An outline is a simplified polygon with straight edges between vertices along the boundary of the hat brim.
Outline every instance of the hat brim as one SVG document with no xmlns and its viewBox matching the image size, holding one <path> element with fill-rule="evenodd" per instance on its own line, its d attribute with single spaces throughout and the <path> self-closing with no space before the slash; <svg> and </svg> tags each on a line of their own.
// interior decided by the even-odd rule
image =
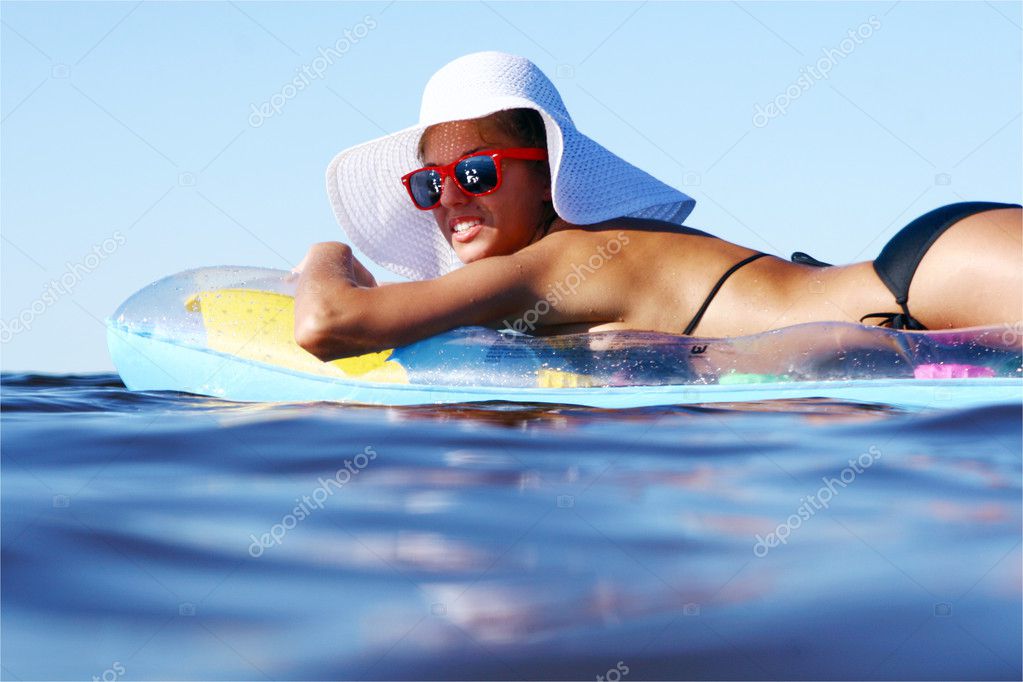
<svg viewBox="0 0 1023 682">
<path fill-rule="evenodd" d="M 353 245 L 376 263 L 401 276 L 417 280 L 439 277 L 463 265 L 428 211 L 414 208 L 399 178 L 420 165 L 418 146 L 422 134 L 429 126 L 449 121 L 427 121 L 342 151 L 331 160 L 326 173 L 327 192 L 335 217 Z M 554 209 L 561 218 L 573 224 L 591 224 L 623 216 L 656 218 L 681 224 L 695 204 L 694 200 L 650 176 L 575 129 L 570 122 L 564 126 L 534 102 L 524 97 L 508 96 L 490 99 L 458 120 L 479 118 L 505 109 L 528 108 L 539 112 L 545 124 Z"/>
</svg>

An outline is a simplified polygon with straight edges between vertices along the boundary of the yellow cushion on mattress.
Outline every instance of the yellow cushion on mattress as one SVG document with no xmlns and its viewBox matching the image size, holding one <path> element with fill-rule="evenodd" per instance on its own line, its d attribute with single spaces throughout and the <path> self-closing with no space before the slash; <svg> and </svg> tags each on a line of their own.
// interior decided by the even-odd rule
<svg viewBox="0 0 1023 682">
<path fill-rule="evenodd" d="M 313 374 L 391 383 L 409 383 L 407 372 L 398 362 L 389 359 L 393 351 L 389 349 L 384 351 L 323 362 L 297 345 L 294 339 L 294 299 L 288 295 L 257 290 L 230 288 L 197 293 L 185 301 L 186 310 L 202 315 L 207 335 L 207 345 L 212 350 L 264 363 Z"/>
</svg>

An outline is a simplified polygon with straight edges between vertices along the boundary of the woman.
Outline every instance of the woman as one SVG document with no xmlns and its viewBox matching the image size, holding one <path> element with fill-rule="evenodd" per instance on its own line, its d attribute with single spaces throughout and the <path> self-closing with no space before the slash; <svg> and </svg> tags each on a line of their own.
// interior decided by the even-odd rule
<svg viewBox="0 0 1023 682">
<path fill-rule="evenodd" d="M 527 59 L 488 51 L 461 57 L 437 72 L 425 88 L 419 125 L 341 152 L 328 167 L 327 186 L 336 217 L 354 244 L 383 266 L 417 281 L 380 287 L 347 246 L 333 241 L 312 246 L 301 265 L 296 300 L 296 341 L 323 361 L 404 345 L 462 325 L 488 325 L 540 334 L 629 329 L 707 336 L 737 336 L 813 321 L 872 321 L 906 329 L 967 327 L 1023 320 L 1023 260 L 1020 206 L 974 202 L 939 208 L 911 223 L 888 244 L 877 261 L 830 267 L 802 254 L 797 263 L 760 253 L 681 225 L 696 202 L 629 164 L 577 131 L 552 83 Z"/>
</svg>

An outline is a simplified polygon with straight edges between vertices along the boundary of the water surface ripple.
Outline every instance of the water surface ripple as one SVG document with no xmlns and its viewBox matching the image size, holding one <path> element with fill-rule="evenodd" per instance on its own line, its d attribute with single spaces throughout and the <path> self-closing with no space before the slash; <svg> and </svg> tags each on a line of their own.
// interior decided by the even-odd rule
<svg viewBox="0 0 1023 682">
<path fill-rule="evenodd" d="M 4 679 L 477 679 L 1021 679 L 1021 407 L 1018 403 L 964 411 L 911 412 L 821 400 L 617 411 L 506 404 L 395 408 L 310 404 L 244 405 L 185 395 L 127 392 L 114 375 L 51 376 L 7 373 L 2 378 L 2 651 Z"/>
</svg>

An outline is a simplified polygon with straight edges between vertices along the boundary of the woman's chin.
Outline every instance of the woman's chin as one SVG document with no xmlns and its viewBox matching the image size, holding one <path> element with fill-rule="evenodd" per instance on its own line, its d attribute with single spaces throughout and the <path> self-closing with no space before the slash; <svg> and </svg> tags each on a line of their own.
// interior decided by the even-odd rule
<svg viewBox="0 0 1023 682">
<path fill-rule="evenodd" d="M 467 243 L 460 243 L 456 242 L 452 244 L 456 254 L 461 261 L 466 264 L 491 256 L 496 255 L 490 245 L 485 239 L 481 239 L 478 237 L 471 242 Z"/>
<path fill-rule="evenodd" d="M 485 227 L 467 242 L 461 242 L 456 239 L 449 238 L 449 243 L 455 251 L 457 257 L 465 264 L 493 256 L 508 255 L 514 253 L 517 249 L 501 242 L 499 233 L 492 228 Z"/>
<path fill-rule="evenodd" d="M 481 249 L 474 245 L 468 245 L 460 246 L 455 248 L 456 255 L 464 265 L 487 257 L 488 255 L 485 249 Z"/>
</svg>

